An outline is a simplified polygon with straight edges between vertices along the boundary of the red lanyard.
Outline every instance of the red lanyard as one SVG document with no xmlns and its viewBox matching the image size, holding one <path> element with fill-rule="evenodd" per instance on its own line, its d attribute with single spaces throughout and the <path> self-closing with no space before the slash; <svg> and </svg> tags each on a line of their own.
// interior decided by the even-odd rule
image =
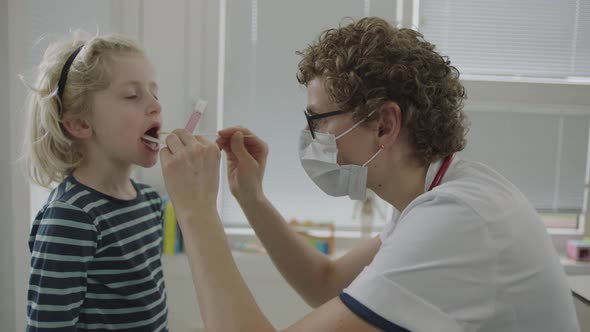
<svg viewBox="0 0 590 332">
<path fill-rule="evenodd" d="M 434 188 L 439 185 L 442 180 L 442 179 L 449 167 L 451 163 L 453 156 L 452 154 L 445 158 L 441 166 L 432 182 L 428 191 L 432 190 Z"/>
</svg>

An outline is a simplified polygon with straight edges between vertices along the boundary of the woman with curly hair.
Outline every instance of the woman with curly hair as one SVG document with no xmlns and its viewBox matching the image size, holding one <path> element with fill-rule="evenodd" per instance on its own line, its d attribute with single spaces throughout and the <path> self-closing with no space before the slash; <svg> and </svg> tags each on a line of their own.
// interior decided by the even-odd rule
<svg viewBox="0 0 590 332">
<path fill-rule="evenodd" d="M 260 311 L 234 264 L 216 208 L 219 173 L 220 148 L 226 152 L 230 189 L 276 265 L 291 286 L 316 310 L 286 330 L 296 331 L 579 331 L 573 302 L 564 271 L 539 216 L 524 195 L 506 179 L 485 165 L 460 159 L 453 155 L 464 148 L 467 128 L 462 106 L 465 94 L 456 68 L 416 31 L 395 28 L 380 18 L 367 18 L 323 32 L 317 41 L 302 51 L 297 78 L 307 89 L 308 104 L 305 114 L 307 126 L 301 133 L 299 144 L 300 161 L 309 176 L 326 194 L 364 200 L 368 188 L 399 210 L 379 236 L 367 240 L 334 261 L 312 248 L 292 230 L 263 193 L 262 183 L 268 152 L 267 145 L 246 128 L 236 127 L 220 130 L 217 145 L 179 130 L 167 137 L 167 146 L 161 153 L 165 182 L 182 228 L 203 318 L 208 331 L 274 331 L 273 327 Z"/>
</svg>

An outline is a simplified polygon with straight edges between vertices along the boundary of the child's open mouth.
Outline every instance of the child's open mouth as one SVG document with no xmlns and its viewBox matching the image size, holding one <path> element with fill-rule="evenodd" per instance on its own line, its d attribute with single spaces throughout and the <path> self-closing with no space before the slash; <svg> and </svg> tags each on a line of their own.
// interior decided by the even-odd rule
<svg viewBox="0 0 590 332">
<path fill-rule="evenodd" d="M 143 136 L 141 137 L 142 141 L 146 147 L 150 150 L 155 152 L 159 151 L 159 129 L 156 125 L 145 132 Z"/>
</svg>

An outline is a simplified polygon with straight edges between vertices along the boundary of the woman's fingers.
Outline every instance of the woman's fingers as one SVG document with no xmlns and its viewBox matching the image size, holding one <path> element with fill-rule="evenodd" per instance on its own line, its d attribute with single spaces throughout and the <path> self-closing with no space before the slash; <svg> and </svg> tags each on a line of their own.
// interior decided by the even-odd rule
<svg viewBox="0 0 590 332">
<path fill-rule="evenodd" d="M 193 146 L 197 144 L 197 141 L 194 136 L 193 136 L 187 131 L 183 129 L 177 129 L 172 132 L 180 139 L 180 140 L 184 146 Z"/>
<path fill-rule="evenodd" d="M 258 146 L 266 144 L 250 130 L 242 127 L 237 126 L 235 127 L 231 127 L 218 131 L 219 136 L 216 141 L 219 148 L 227 152 L 233 152 L 232 147 L 232 140 L 238 132 L 242 134 L 243 141 L 243 145 L 250 151 L 252 148 L 256 150 Z"/>
<path fill-rule="evenodd" d="M 235 132 L 239 131 L 243 133 L 245 135 L 253 135 L 252 131 L 246 128 L 238 126 L 233 126 L 235 127 L 229 127 L 218 131 L 218 135 L 221 137 L 227 138 L 231 138 Z"/>
<path fill-rule="evenodd" d="M 230 143 L 232 138 L 236 132 L 241 132 L 248 141 L 255 136 L 251 130 L 238 126 L 228 127 L 217 132 L 219 136 L 216 142 L 221 148 L 226 149 L 231 149 L 231 145 Z"/>
<path fill-rule="evenodd" d="M 160 150 L 160 159 L 164 170 L 166 167 L 167 166 L 169 161 L 172 157 L 172 154 L 170 149 L 168 148 L 164 148 Z"/>
<path fill-rule="evenodd" d="M 172 152 L 172 154 L 178 153 L 183 149 L 184 145 L 181 140 L 177 135 L 176 133 L 171 133 L 166 137 L 166 141 L 167 149 Z"/>
<path fill-rule="evenodd" d="M 212 142 L 206 138 L 200 135 L 196 135 L 192 137 L 199 143 L 205 145 L 209 145 L 214 143 Z"/>
</svg>

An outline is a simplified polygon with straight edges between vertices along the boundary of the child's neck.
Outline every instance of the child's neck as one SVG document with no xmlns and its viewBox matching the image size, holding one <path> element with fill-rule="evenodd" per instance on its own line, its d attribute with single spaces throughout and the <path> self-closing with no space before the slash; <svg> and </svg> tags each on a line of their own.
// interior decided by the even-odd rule
<svg viewBox="0 0 590 332">
<path fill-rule="evenodd" d="M 87 163 L 83 163 L 74 170 L 73 175 L 77 181 L 93 189 L 117 199 L 128 200 L 136 198 L 137 193 L 130 180 L 130 175 L 132 170 L 131 166 L 124 168 L 118 168 L 107 165 L 100 165 Z"/>
</svg>

